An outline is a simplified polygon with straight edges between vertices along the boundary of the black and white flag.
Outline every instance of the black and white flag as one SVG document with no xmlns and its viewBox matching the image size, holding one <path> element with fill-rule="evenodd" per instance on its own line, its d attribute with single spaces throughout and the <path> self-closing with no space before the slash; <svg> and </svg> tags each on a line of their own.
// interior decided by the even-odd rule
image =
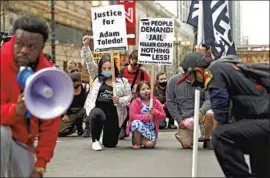
<svg viewBox="0 0 270 178">
<path fill-rule="evenodd" d="M 236 55 L 236 50 L 235 45 L 232 38 L 231 26 L 230 21 L 228 5 L 228 1 L 222 0 L 208 0 L 203 2 L 203 39 L 204 43 L 209 45 L 212 46 L 212 55 L 214 59 L 218 59 L 223 56 L 230 55 L 228 54 Z M 199 13 L 194 13 L 194 11 L 190 11 L 190 13 L 197 14 L 197 17 Z M 194 4 L 194 6 L 198 3 L 198 0 L 195 0 L 197 3 L 193 3 L 190 5 Z M 194 27 L 198 27 L 198 18 L 197 19 L 197 26 Z M 195 19 L 193 15 L 193 23 L 196 18 Z M 189 8 L 192 9 L 196 9 L 195 7 L 193 8 Z"/>
<path fill-rule="evenodd" d="M 187 23 L 195 27 L 196 29 L 198 25 L 198 21 L 199 7 L 199 1 L 197 0 L 192 0 L 189 11 L 189 15 L 188 18 Z"/>
</svg>

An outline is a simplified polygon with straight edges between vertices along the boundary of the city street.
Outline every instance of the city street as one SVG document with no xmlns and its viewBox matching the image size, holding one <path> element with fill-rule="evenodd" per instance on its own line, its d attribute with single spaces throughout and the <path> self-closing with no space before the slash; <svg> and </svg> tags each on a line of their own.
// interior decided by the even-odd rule
<svg viewBox="0 0 270 178">
<path fill-rule="evenodd" d="M 192 150 L 183 150 L 180 145 L 176 140 L 174 136 L 174 130 L 170 130 L 168 131 L 161 131 L 159 137 L 156 149 L 152 150 L 140 149 L 142 150 L 133 150 L 131 147 L 131 142 L 130 138 L 119 142 L 118 148 L 112 149 L 104 149 L 103 151 L 97 152 L 91 150 L 90 138 L 83 138 L 74 136 L 65 138 L 59 138 L 58 141 L 54 159 L 49 163 L 45 177 L 191 177 L 192 155 Z M 213 151 L 203 150 L 202 147 L 202 143 L 199 143 L 198 162 L 198 176 L 201 177 L 225 177 L 224 176 L 217 162 Z"/>
</svg>

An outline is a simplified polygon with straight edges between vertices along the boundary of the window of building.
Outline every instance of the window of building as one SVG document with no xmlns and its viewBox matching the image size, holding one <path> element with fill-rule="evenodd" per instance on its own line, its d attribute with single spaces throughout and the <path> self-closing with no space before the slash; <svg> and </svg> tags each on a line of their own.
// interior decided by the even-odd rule
<svg viewBox="0 0 270 178">
<path fill-rule="evenodd" d="M 83 36 L 83 32 L 81 30 L 73 29 L 75 28 L 65 26 L 60 24 L 56 24 L 55 33 L 55 39 L 60 43 L 77 44 L 81 44 L 81 41 Z"/>
</svg>

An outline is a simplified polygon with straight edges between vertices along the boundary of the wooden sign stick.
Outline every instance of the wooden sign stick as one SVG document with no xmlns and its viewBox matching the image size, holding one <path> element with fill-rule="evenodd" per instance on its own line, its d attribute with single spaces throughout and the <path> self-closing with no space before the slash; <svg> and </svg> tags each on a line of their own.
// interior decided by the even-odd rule
<svg viewBox="0 0 270 178">
<path fill-rule="evenodd" d="M 112 80 L 113 94 L 113 96 L 116 96 L 115 81 L 115 69 L 114 62 L 113 51 L 110 51 L 111 61 L 111 66 Z M 114 104 L 115 106 L 118 104 Z"/>
<path fill-rule="evenodd" d="M 155 67 L 154 63 L 151 67 L 151 78 L 150 82 L 152 83 L 150 83 L 151 87 L 150 100 L 150 108 L 151 112 L 153 108 L 153 104 L 154 90 L 155 76 Z"/>
</svg>

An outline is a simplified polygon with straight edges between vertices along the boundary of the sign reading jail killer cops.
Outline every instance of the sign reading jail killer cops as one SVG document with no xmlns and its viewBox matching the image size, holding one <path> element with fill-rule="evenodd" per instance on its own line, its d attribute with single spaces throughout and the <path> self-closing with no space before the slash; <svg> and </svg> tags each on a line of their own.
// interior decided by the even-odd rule
<svg viewBox="0 0 270 178">
<path fill-rule="evenodd" d="M 109 6 L 103 6 L 99 7 L 91 8 L 92 22 L 93 35 L 94 47 L 94 52 L 110 51 L 119 50 L 127 50 L 128 45 L 127 44 L 126 19 L 125 21 L 125 10 L 123 5 L 111 5 Z"/>
<path fill-rule="evenodd" d="M 174 20 L 169 18 L 142 18 L 144 19 L 140 19 L 140 23 L 139 44 L 139 50 L 138 48 L 139 55 L 138 62 L 141 64 L 151 64 L 168 65 L 172 65 L 173 63 L 173 51 L 174 29 Z"/>
<path fill-rule="evenodd" d="M 94 60 L 97 65 L 101 59 L 102 56 L 105 55 L 111 55 L 111 52 L 97 52 L 93 53 Z M 114 59 L 116 65 L 119 70 L 120 70 L 120 64 L 121 66 L 120 62 L 121 64 L 120 57 L 120 53 L 118 51 L 114 51 L 113 53 L 112 51 L 112 55 Z"/>
</svg>

